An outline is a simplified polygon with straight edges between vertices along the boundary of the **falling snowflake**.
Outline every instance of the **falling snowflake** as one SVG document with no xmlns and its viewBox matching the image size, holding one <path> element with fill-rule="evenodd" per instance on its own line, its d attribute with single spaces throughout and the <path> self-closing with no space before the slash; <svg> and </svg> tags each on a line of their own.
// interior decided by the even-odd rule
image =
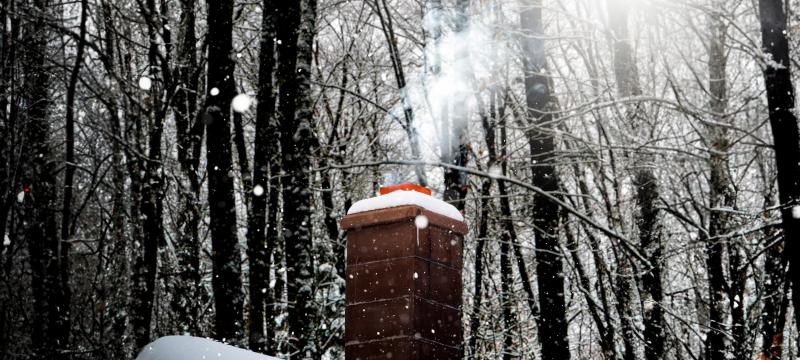
<svg viewBox="0 0 800 360">
<path fill-rule="evenodd" d="M 797 206 L 793 206 L 791 210 L 792 216 L 795 219 L 800 219 L 800 205 L 795 205 Z"/>
<path fill-rule="evenodd" d="M 17 202 L 22 204 L 25 198 L 25 191 L 20 191 L 17 195 Z"/>
<path fill-rule="evenodd" d="M 501 176 L 502 176 L 502 169 L 500 166 L 496 165 L 493 165 L 489 168 L 488 172 L 490 177 L 495 179 Z"/>
<path fill-rule="evenodd" d="M 143 76 L 139 78 L 138 84 L 139 88 L 143 90 L 148 91 L 151 89 L 152 85 L 152 81 L 149 77 Z"/>
<path fill-rule="evenodd" d="M 243 113 L 247 111 L 250 107 L 252 103 L 252 99 L 249 95 L 243 94 L 238 94 L 233 98 L 232 102 L 232 106 L 233 110 L 239 113 Z"/>
<path fill-rule="evenodd" d="M 415 225 L 418 229 L 424 229 L 428 227 L 429 222 L 428 218 L 424 215 L 420 214 L 421 215 L 416 216 L 414 221 Z"/>
<path fill-rule="evenodd" d="M 264 193 L 264 188 L 260 185 L 255 185 L 255 187 L 253 189 L 253 194 L 258 197 L 262 196 Z"/>
<path fill-rule="evenodd" d="M 215 87 L 211 89 L 210 90 L 209 92 L 211 96 L 217 96 L 220 92 L 221 91 L 217 88 Z"/>
</svg>

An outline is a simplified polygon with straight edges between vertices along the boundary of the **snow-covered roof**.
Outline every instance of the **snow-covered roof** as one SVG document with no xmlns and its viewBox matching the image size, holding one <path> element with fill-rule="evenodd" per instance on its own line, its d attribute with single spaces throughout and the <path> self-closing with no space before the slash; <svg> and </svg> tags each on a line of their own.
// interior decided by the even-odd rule
<svg viewBox="0 0 800 360">
<path fill-rule="evenodd" d="M 413 191 L 398 190 L 388 194 L 362 200 L 353 204 L 347 212 L 348 215 L 358 213 L 401 206 L 410 205 L 415 205 L 435 213 L 460 221 L 464 221 L 463 215 L 452 205 L 428 195 Z"/>
<path fill-rule="evenodd" d="M 135 360 L 245 360 L 278 360 L 278 359 L 225 344 L 210 339 L 188 336 L 167 336 L 158 339 L 144 347 Z"/>
</svg>

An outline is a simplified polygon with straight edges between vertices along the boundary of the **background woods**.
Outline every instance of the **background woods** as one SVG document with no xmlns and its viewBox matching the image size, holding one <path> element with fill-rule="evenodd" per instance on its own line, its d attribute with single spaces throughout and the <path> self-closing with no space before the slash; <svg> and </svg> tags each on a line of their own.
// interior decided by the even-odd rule
<svg viewBox="0 0 800 360">
<path fill-rule="evenodd" d="M 157 337 L 175 334 L 206 336 L 284 358 L 334 359 L 343 357 L 345 237 L 337 223 L 354 201 L 373 196 L 382 184 L 409 181 L 424 184 L 464 213 L 471 230 L 465 241 L 464 302 L 465 356 L 478 359 L 790 359 L 798 356 L 798 267 L 793 254 L 800 235 L 800 144 L 794 87 L 800 39 L 800 2 L 793 0 L 262 0 L 0 0 L 0 324 L 0 359 L 128 359 Z"/>
</svg>

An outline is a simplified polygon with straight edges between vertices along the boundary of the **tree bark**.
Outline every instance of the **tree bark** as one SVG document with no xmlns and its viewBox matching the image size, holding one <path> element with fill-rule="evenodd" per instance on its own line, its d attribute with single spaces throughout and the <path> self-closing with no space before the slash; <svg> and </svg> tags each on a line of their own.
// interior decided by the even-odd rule
<svg viewBox="0 0 800 360">
<path fill-rule="evenodd" d="M 257 106 L 252 179 L 254 189 L 244 189 L 250 198 L 250 208 L 248 212 L 248 230 L 247 234 L 249 267 L 249 292 L 250 296 L 248 329 L 249 333 L 249 348 L 254 351 L 263 352 L 267 349 L 272 339 L 265 336 L 265 300 L 270 280 L 270 259 L 272 248 L 266 244 L 267 208 L 269 197 L 269 171 L 272 143 L 278 140 L 270 137 L 270 126 L 275 110 L 275 99 L 272 85 L 275 60 L 274 38 L 275 34 L 275 8 L 272 0 L 263 0 L 259 57 Z M 267 326 L 272 328 L 274 319 L 272 313 L 268 311 Z"/>
<path fill-rule="evenodd" d="M 119 113 L 120 107 L 118 97 L 115 90 L 120 89 L 112 84 L 107 106 L 110 132 L 106 138 L 111 148 L 113 162 L 119 166 L 113 166 L 111 178 L 113 188 L 112 195 L 113 196 L 111 213 L 112 241 L 109 251 L 108 267 L 113 269 L 112 277 L 116 279 L 111 303 L 115 305 L 109 308 L 113 310 L 111 330 L 108 335 L 110 342 L 109 354 L 120 358 L 130 356 L 130 341 L 126 338 L 129 319 L 125 314 L 130 286 L 128 243 L 125 219 L 127 215 L 125 178 L 124 155 L 122 145 L 124 134 Z M 103 0 L 102 5 L 103 35 L 105 60 L 104 64 L 106 71 L 110 74 L 116 74 L 117 70 L 116 53 L 116 30 L 112 7 L 109 0 Z"/>
<path fill-rule="evenodd" d="M 177 277 L 172 285 L 173 291 L 172 310 L 177 316 L 177 328 L 183 333 L 197 334 L 200 329 L 198 320 L 202 299 L 200 265 L 200 248 L 199 227 L 201 220 L 200 202 L 201 190 L 201 180 L 198 174 L 204 126 L 197 116 L 197 95 L 200 91 L 198 83 L 196 21 L 195 13 L 196 5 L 195 0 L 181 0 L 179 40 L 177 47 L 177 65 L 175 77 L 179 83 L 174 100 L 174 109 L 179 162 L 182 176 L 178 186 L 179 200 L 179 212 L 177 220 L 177 242 L 176 247 L 177 269 Z"/>
<path fill-rule="evenodd" d="M 288 176 L 292 163 L 285 160 L 292 157 L 288 152 L 295 152 L 291 133 L 287 133 L 287 128 L 293 127 L 295 117 L 297 90 L 296 74 L 298 33 L 300 21 L 300 1 L 278 1 L 277 5 L 276 30 L 277 54 L 278 58 L 275 75 L 278 92 L 277 107 L 277 116 L 278 120 L 273 128 L 273 133 L 280 141 L 280 154 L 272 164 L 271 172 L 270 207 L 267 223 L 274 229 L 274 236 L 268 236 L 268 244 L 275 240 L 283 240 L 283 247 L 277 248 L 278 241 L 275 241 L 275 264 L 284 264 L 287 271 L 282 274 L 276 274 L 276 282 L 273 298 L 276 303 L 282 300 L 284 286 L 288 285 L 286 291 L 288 302 L 288 322 L 302 325 L 304 315 L 294 308 L 293 302 L 297 296 L 296 284 L 292 284 L 297 273 L 293 264 L 298 260 L 290 256 L 289 247 L 297 244 L 294 236 L 283 224 L 290 225 L 288 214 L 281 209 L 289 209 L 287 195 L 297 189 Z M 282 351 L 295 353 L 299 350 L 296 339 L 290 341 L 289 348 Z M 280 200 L 276 193 L 279 189 L 282 199 L 282 208 L 272 207 L 273 202 L 277 204 Z M 278 212 L 281 212 L 281 226 L 272 222 L 278 219 Z M 272 310 L 277 310 L 277 304 L 273 304 Z"/>
<path fill-rule="evenodd" d="M 16 61 L 17 45 L 15 40 L 19 31 L 19 21 L 16 14 L 16 2 L 12 0 L 4 0 L 0 9 L 0 20 L 3 24 L 0 42 L 0 95 L 0 137 L 8 140 L 0 143 L 0 234 L 6 234 L 9 215 L 12 206 L 13 184 L 11 169 L 11 158 L 9 149 L 13 149 L 14 125 L 16 121 L 17 108 L 15 92 L 15 77 L 17 72 Z M 10 264 L 10 257 L 0 256 L 0 276 L 6 277 L 5 269 L 6 264 Z M 6 248 L 10 249 L 11 245 L 4 242 L 0 249 L 0 254 L 6 254 Z M 4 343 L 6 333 L 0 333 L 0 343 Z M 0 316 L 6 316 L 6 310 L 4 306 Z M 0 346 L 0 351 L 6 350 L 4 346 Z"/>
<path fill-rule="evenodd" d="M 491 179 L 484 179 L 482 183 L 480 204 L 481 214 L 478 227 L 478 234 L 476 238 L 477 245 L 476 248 L 474 268 L 474 282 L 473 309 L 470 315 L 469 327 L 470 335 L 468 342 L 468 349 L 472 358 L 477 358 L 478 342 L 478 334 L 480 326 L 480 320 L 481 308 L 483 301 L 483 273 L 484 275 L 483 261 L 488 232 L 488 228 L 489 198 L 491 190 Z M 487 135 L 487 141 L 489 140 Z"/>
<path fill-rule="evenodd" d="M 142 167 L 143 173 L 141 184 L 141 239 L 142 252 L 135 261 L 133 279 L 134 314 L 133 322 L 136 349 L 141 349 L 151 341 L 151 333 L 152 311 L 155 298 L 156 277 L 158 270 L 158 249 L 164 242 L 162 197 L 164 184 L 161 141 L 163 136 L 165 112 L 161 107 L 162 92 L 168 87 L 159 75 L 158 58 L 158 36 L 154 21 L 146 21 L 149 42 L 148 55 L 149 75 L 153 84 L 147 95 L 152 100 L 152 104 L 147 110 L 148 128 L 147 141 L 148 145 L 147 156 L 143 161 Z M 146 17 L 156 13 L 155 0 L 147 0 L 145 9 L 141 9 L 142 16 Z"/>
<path fill-rule="evenodd" d="M 795 97 L 791 74 L 791 63 L 789 57 L 789 46 L 787 38 L 787 23 L 786 10 L 783 6 L 784 2 L 779 0 L 758 0 L 763 49 L 771 61 L 764 67 L 764 78 L 767 94 L 770 122 L 772 130 L 778 177 L 779 198 L 786 254 L 792 254 L 795 249 L 795 243 L 800 235 L 800 216 L 794 216 L 800 199 L 800 133 L 794 112 L 795 104 Z M 792 284 L 792 301 L 795 309 L 800 309 L 800 267 L 790 258 L 789 263 L 789 277 Z M 795 311 L 795 321 L 800 324 L 800 312 Z"/>
<path fill-rule="evenodd" d="M 511 304 L 512 296 L 513 273 L 509 251 L 510 247 L 510 240 L 507 235 L 502 235 L 500 241 L 500 269 L 501 287 L 500 296 L 502 312 L 503 326 L 503 339 L 502 356 L 503 360 L 510 360 L 516 358 L 513 348 L 514 331 L 516 330 L 516 323 Z"/>
<path fill-rule="evenodd" d="M 772 227 L 762 230 L 762 236 L 770 246 L 766 251 L 764 263 L 763 292 L 763 308 L 760 315 L 762 344 L 759 353 L 759 360 L 779 360 L 783 357 L 784 332 L 786 321 L 786 314 L 789 302 L 788 290 L 789 286 L 787 272 L 788 256 L 785 251 L 785 242 L 779 229 Z M 775 180 L 767 160 L 763 155 L 764 150 L 756 153 L 759 173 L 762 183 L 763 208 L 765 212 L 775 207 L 776 191 Z"/>
<path fill-rule="evenodd" d="M 65 134 L 65 154 L 64 165 L 65 171 L 63 185 L 61 228 L 59 247 L 61 284 L 64 298 L 62 301 L 66 304 L 70 304 L 71 294 L 69 283 L 70 268 L 69 270 L 70 237 L 72 232 L 72 210 L 74 175 L 76 167 L 75 161 L 75 124 L 74 113 L 76 89 L 81 67 L 83 61 L 86 31 L 86 24 L 88 8 L 87 0 L 80 0 L 80 16 L 79 35 L 75 61 L 70 76 L 67 88 L 66 99 Z M 64 326 L 67 332 L 63 347 L 69 347 L 69 330 L 71 323 L 70 305 L 63 309 Z"/>
<path fill-rule="evenodd" d="M 776 360 L 783 359 L 784 330 L 786 323 L 786 315 L 788 304 L 788 293 L 787 268 L 788 258 L 784 248 L 784 242 L 779 236 L 775 230 L 764 232 L 765 239 L 777 239 L 765 254 L 763 300 L 764 304 L 761 316 L 761 337 L 762 341 L 758 360 Z M 768 199 L 767 203 L 772 207 L 772 200 Z"/>
<path fill-rule="evenodd" d="M 286 176 L 282 191 L 284 206 L 283 218 L 287 275 L 287 296 L 289 304 L 288 316 L 291 352 L 303 359 L 315 358 L 317 351 L 314 343 L 312 327 L 316 314 L 312 301 L 314 282 L 313 235 L 311 225 L 312 187 L 310 174 L 313 139 L 313 105 L 310 92 L 312 52 L 316 21 L 316 0 L 304 0 L 299 4 L 285 4 L 279 10 L 286 23 L 278 24 L 279 52 L 279 65 L 280 98 L 279 105 L 283 170 Z"/>
<path fill-rule="evenodd" d="M 725 344 L 727 329 L 725 315 L 725 298 L 728 285 L 724 275 L 723 262 L 725 244 L 731 240 L 719 237 L 729 231 L 730 209 L 734 206 L 735 196 L 731 177 L 728 171 L 728 161 L 727 154 L 730 147 L 726 128 L 721 126 L 709 126 L 709 142 L 707 146 L 711 148 L 709 161 L 710 175 L 709 184 L 710 192 L 709 237 L 706 243 L 707 264 L 709 281 L 709 332 L 706 338 L 706 355 L 713 360 L 721 360 L 726 358 L 727 348 Z M 727 93 L 726 68 L 727 57 L 725 48 L 726 26 L 718 14 L 712 14 L 710 18 L 709 67 L 709 84 L 710 106 L 716 123 L 727 123 L 725 116 L 728 102 Z M 729 294 L 731 298 L 732 310 L 736 311 L 733 295 Z M 743 310 L 741 306 L 743 298 L 739 297 L 739 311 Z M 735 358 L 743 358 L 744 354 L 740 354 Z M 737 347 L 745 344 L 733 344 Z M 734 339 L 743 342 L 745 339 Z M 738 332 L 734 331 L 734 338 Z M 730 257 L 732 263 L 734 257 Z"/>
<path fill-rule="evenodd" d="M 56 359 L 66 359 L 64 351 L 68 345 L 69 335 L 69 310 L 68 291 L 62 278 L 62 263 L 69 260 L 62 257 L 61 242 L 58 231 L 57 212 L 59 208 L 56 172 L 58 165 L 54 160 L 50 143 L 50 122 L 48 118 L 51 103 L 49 91 L 51 80 L 45 60 L 48 49 L 48 17 L 51 13 L 49 0 L 35 0 L 27 10 L 32 12 L 29 22 L 23 25 L 23 40 L 25 44 L 22 55 L 23 69 L 22 102 L 27 105 L 23 115 L 26 122 L 24 132 L 26 143 L 21 153 L 26 155 L 27 166 L 22 166 L 20 180 L 24 194 L 23 203 L 20 207 L 21 217 L 25 219 L 22 230 L 26 237 L 31 262 L 33 306 L 33 322 L 31 338 L 34 356 L 39 358 Z"/>
<path fill-rule="evenodd" d="M 243 337 L 243 300 L 241 273 L 241 258 L 236 225 L 237 220 L 234 195 L 230 121 L 231 102 L 235 93 L 234 78 L 234 63 L 232 59 L 233 0 L 208 1 L 208 45 L 207 96 L 205 108 L 207 125 L 206 148 L 208 180 L 208 192 L 213 268 L 212 288 L 214 293 L 215 317 L 214 329 L 216 338 L 226 342 L 239 343 Z"/>
<path fill-rule="evenodd" d="M 657 203 L 659 199 L 658 181 L 650 166 L 652 160 L 638 154 L 634 156 L 635 167 L 632 182 L 636 192 L 636 208 L 635 223 L 639 231 L 639 244 L 649 263 L 640 280 L 645 291 L 642 295 L 645 353 L 646 360 L 655 360 L 664 357 L 665 337 L 664 316 L 662 307 L 663 293 L 660 262 L 663 251 L 661 227 Z M 642 95 L 642 91 L 638 80 L 638 71 L 628 37 L 628 5 L 619 0 L 610 0 L 608 4 L 609 8 L 609 21 L 612 25 L 612 33 L 615 38 L 614 55 L 614 67 L 619 96 L 623 98 Z M 625 112 L 636 135 L 645 134 L 640 123 L 643 118 L 641 105 L 635 104 Z"/>
<path fill-rule="evenodd" d="M 533 171 L 532 184 L 547 192 L 556 193 L 559 188 L 559 181 L 552 158 L 556 150 L 552 130 L 552 95 L 546 72 L 547 68 L 543 37 L 542 0 L 526 0 L 520 15 L 520 22 L 523 33 L 522 43 L 528 125 L 532 128 L 526 134 L 529 144 L 532 161 L 535 166 Z M 542 196 L 534 195 L 533 214 L 533 221 L 537 262 L 537 281 L 539 289 L 539 307 L 548 311 L 542 312 L 538 323 L 542 360 L 570 359 L 564 291 L 563 266 L 559 248 L 559 212 L 557 204 Z"/>
</svg>

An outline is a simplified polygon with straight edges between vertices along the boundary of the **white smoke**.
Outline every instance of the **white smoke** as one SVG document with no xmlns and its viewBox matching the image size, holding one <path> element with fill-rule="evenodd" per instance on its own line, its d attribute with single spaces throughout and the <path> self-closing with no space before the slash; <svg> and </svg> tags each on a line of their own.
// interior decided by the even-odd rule
<svg viewBox="0 0 800 360">
<path fill-rule="evenodd" d="M 476 96 L 485 96 L 503 68 L 512 60 L 509 45 L 493 23 L 494 13 L 491 9 L 483 8 L 472 9 L 467 16 L 463 30 L 457 32 L 455 24 L 457 19 L 454 9 L 448 8 L 442 10 L 430 9 L 422 21 L 428 36 L 424 53 L 425 64 L 408 70 L 409 75 L 406 88 L 401 90 L 401 94 L 404 98 L 402 103 L 413 108 L 415 125 L 418 130 L 424 160 L 438 160 L 442 147 L 455 139 L 449 139 L 451 128 L 466 126 L 465 122 L 475 119 L 478 112 Z M 452 116 L 456 110 L 462 112 L 466 117 Z M 402 109 L 398 106 L 393 113 L 402 116 Z M 437 41 L 433 38 L 440 28 L 441 36 Z"/>
</svg>

